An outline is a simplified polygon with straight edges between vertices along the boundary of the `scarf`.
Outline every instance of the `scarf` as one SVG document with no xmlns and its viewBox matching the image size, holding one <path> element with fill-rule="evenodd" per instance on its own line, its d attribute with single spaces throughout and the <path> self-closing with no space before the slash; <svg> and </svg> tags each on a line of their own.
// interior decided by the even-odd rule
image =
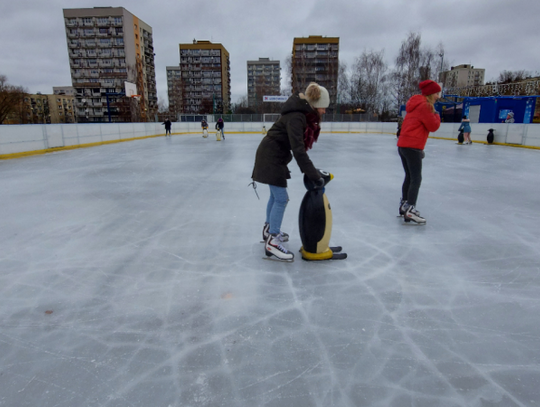
<svg viewBox="0 0 540 407">
<path fill-rule="evenodd" d="M 317 141 L 320 131 L 319 121 L 319 117 L 317 113 L 310 113 L 312 112 L 306 114 L 307 124 L 306 128 L 304 132 L 304 143 L 306 151 L 310 150 L 312 147 L 314 142 L 318 142 Z"/>
</svg>

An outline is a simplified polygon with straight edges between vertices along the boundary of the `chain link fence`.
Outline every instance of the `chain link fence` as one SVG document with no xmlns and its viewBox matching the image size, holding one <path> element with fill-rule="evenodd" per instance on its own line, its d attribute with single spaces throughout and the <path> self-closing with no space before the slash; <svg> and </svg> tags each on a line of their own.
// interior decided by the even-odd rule
<svg viewBox="0 0 540 407">
<path fill-rule="evenodd" d="M 238 114 L 222 115 L 204 114 L 202 115 L 178 115 L 177 122 L 201 122 L 203 118 L 207 120 L 207 122 L 216 122 L 218 118 L 222 118 L 224 122 L 264 122 L 273 123 L 279 118 L 280 114 Z M 322 122 L 378 122 L 379 118 L 377 114 L 369 114 L 327 114 L 323 115 Z"/>
</svg>

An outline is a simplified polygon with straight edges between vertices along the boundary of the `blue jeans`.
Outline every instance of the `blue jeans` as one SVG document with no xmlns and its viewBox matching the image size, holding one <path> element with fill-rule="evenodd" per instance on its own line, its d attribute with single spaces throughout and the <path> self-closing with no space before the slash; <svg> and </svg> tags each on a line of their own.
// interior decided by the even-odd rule
<svg viewBox="0 0 540 407">
<path fill-rule="evenodd" d="M 266 222 L 269 223 L 269 233 L 274 234 L 280 233 L 282 221 L 287 204 L 289 200 L 288 194 L 286 188 L 277 186 L 269 185 L 270 191 L 270 195 L 269 200 L 267 205 L 266 218 Z"/>
</svg>

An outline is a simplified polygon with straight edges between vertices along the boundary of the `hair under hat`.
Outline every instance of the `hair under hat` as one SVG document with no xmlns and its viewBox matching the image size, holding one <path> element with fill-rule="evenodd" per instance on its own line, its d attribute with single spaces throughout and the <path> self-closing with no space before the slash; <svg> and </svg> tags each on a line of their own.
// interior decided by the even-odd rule
<svg viewBox="0 0 540 407">
<path fill-rule="evenodd" d="M 329 106 L 330 102 L 329 94 L 326 88 L 323 87 L 314 82 L 313 82 L 308 85 L 305 94 L 306 99 L 312 107 L 317 108 L 326 108 Z"/>
<path fill-rule="evenodd" d="M 437 93 L 441 92 L 441 87 L 435 82 L 431 80 L 425 80 L 419 84 L 419 87 L 422 93 L 422 95 L 427 96 Z"/>
</svg>

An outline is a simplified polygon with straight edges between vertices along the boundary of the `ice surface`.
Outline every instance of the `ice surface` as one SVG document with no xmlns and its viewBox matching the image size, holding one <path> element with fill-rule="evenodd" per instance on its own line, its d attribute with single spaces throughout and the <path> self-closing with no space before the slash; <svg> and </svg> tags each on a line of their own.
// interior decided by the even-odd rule
<svg viewBox="0 0 540 407">
<path fill-rule="evenodd" d="M 316 166 L 336 175 L 326 190 L 334 214 L 332 245 L 342 245 L 348 260 L 316 263 L 299 259 L 298 209 L 305 190 L 294 160 L 283 230 L 292 236 L 287 246 L 298 255 L 294 264 L 263 261 L 263 245 L 259 243 L 268 192 L 267 186 L 259 185 L 260 202 L 248 185 L 256 149 L 261 135 L 228 134 L 225 142 L 193 135 L 143 140 L 0 162 L 0 406 L 95 406 L 134 407 L 243 406 L 247 407 L 368 406 L 395 407 L 420 406 L 540 406 L 540 151 L 497 146 L 458 146 L 447 140 L 428 141 L 418 208 L 428 221 L 426 226 L 405 226 L 397 216 L 403 172 L 392 135 L 322 134 L 310 155 Z"/>
</svg>

